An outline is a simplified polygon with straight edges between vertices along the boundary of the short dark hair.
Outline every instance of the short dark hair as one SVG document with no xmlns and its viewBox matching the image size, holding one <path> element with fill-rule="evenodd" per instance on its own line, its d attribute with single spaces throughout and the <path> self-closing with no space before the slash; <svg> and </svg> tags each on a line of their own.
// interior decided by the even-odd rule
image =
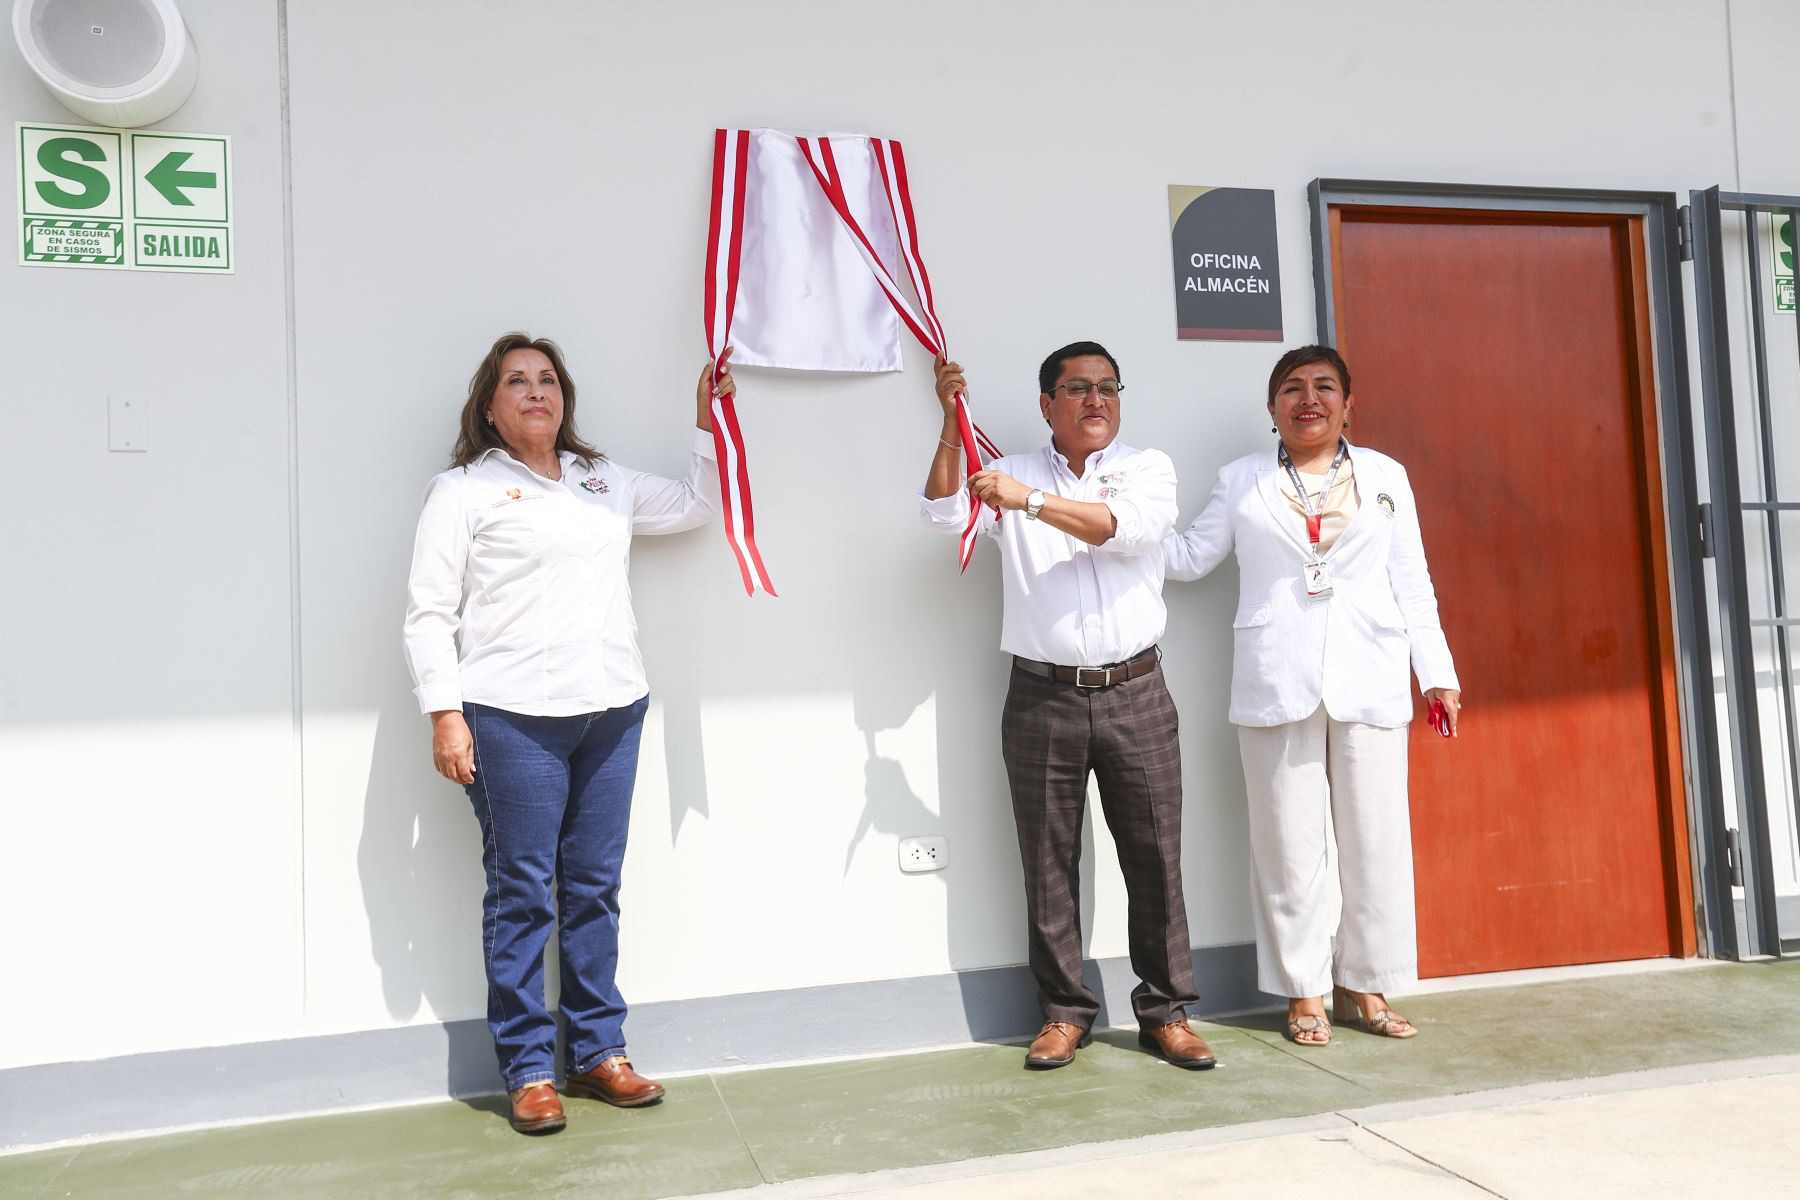
<svg viewBox="0 0 1800 1200">
<path fill-rule="evenodd" d="M 529 349 L 541 352 L 549 359 L 560 384 L 563 398 L 563 414 L 555 445 L 557 452 L 571 452 L 589 466 L 604 457 L 601 452 L 581 440 L 575 429 L 575 384 L 565 367 L 559 347 L 549 339 L 532 337 L 526 333 L 514 331 L 504 334 L 494 342 L 471 378 L 466 401 L 459 420 L 459 433 L 454 446 L 451 462 L 452 467 L 467 467 L 489 448 L 507 448 L 497 429 L 484 417 L 499 385 L 502 359 L 513 350 Z"/>
<path fill-rule="evenodd" d="M 1268 402 L 1272 404 L 1282 381 L 1296 368 L 1321 362 L 1330 364 L 1338 374 L 1345 396 L 1351 395 L 1352 390 L 1350 370 L 1337 350 L 1330 346 L 1316 344 L 1298 347 L 1285 353 L 1277 362 L 1270 376 L 1268 386 Z"/>
<path fill-rule="evenodd" d="M 1097 356 L 1105 358 L 1111 364 L 1114 379 L 1122 383 L 1117 361 L 1103 346 L 1093 341 L 1078 341 L 1065 346 L 1051 353 L 1040 366 L 1039 373 L 1040 393 L 1050 394 L 1058 379 L 1064 362 L 1075 357 Z"/>
</svg>

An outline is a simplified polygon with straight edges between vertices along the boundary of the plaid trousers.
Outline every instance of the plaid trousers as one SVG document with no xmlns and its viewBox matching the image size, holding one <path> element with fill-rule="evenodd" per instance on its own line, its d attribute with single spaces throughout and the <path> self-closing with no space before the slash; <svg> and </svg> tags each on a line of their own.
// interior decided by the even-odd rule
<svg viewBox="0 0 1800 1200">
<path fill-rule="evenodd" d="M 1080 836 L 1090 771 L 1097 779 L 1103 814 L 1115 841 L 1127 893 L 1130 960 L 1141 982 L 1131 995 L 1139 1026 L 1149 1028 L 1184 1019 L 1186 1007 L 1197 1002 L 1181 873 L 1182 788 L 1177 714 L 1160 669 L 1112 687 L 1092 689 L 1056 682 L 1014 665 L 1002 719 L 1002 749 L 1009 780 L 1027 895 L 1030 963 L 1046 1018 L 1091 1028 L 1100 1006 L 1084 982 L 1079 905 Z"/>
</svg>

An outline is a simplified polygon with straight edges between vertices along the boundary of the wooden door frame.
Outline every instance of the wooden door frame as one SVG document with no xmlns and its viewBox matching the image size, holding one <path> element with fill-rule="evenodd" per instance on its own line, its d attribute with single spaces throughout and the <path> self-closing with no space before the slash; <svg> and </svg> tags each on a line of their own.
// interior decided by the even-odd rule
<svg viewBox="0 0 1800 1200">
<path fill-rule="evenodd" d="M 1316 179 L 1307 187 L 1312 223 L 1315 302 L 1319 340 L 1336 344 L 1340 309 L 1338 215 L 1343 208 L 1445 216 L 1503 214 L 1515 220 L 1568 218 L 1627 226 L 1625 280 L 1633 310 L 1636 353 L 1628 366 L 1638 417 L 1639 475 L 1652 606 L 1652 702 L 1656 709 L 1657 773 L 1663 792 L 1659 824 L 1669 894 L 1665 898 L 1670 947 L 1680 957 L 1729 953 L 1722 922 L 1731 921 L 1720 767 L 1695 462 L 1694 423 L 1689 394 L 1685 318 L 1679 263 L 1687 256 L 1681 210 L 1674 193 Z"/>
</svg>

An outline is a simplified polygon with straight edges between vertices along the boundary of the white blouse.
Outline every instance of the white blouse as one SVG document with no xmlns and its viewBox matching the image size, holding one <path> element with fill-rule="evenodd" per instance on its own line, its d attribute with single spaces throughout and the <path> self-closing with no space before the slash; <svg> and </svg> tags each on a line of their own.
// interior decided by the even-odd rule
<svg viewBox="0 0 1800 1200">
<path fill-rule="evenodd" d="M 627 468 L 605 457 L 587 466 L 573 454 L 561 454 L 561 480 L 542 477 L 500 449 L 489 449 L 467 468 L 453 468 L 434 477 L 427 487 L 416 536 L 403 641 L 422 713 L 461 708 L 465 701 L 541 717 L 573 715 L 622 707 L 647 694 L 627 576 L 631 535 L 680 532 L 706 523 L 720 506 L 712 434 L 697 430 L 687 480 L 679 482 Z"/>
</svg>

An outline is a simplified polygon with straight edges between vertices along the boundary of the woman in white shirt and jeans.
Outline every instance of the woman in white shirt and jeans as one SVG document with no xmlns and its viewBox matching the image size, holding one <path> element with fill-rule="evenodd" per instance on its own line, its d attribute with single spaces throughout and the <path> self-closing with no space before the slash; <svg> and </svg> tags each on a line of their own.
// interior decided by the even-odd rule
<svg viewBox="0 0 1800 1200">
<path fill-rule="evenodd" d="M 466 788 L 481 826 L 485 875 L 483 942 L 489 989 L 488 1018 L 511 1103 L 511 1122 L 520 1132 L 555 1132 L 566 1120 L 555 1087 L 555 1021 L 544 1000 L 543 951 L 560 908 L 561 1008 L 567 1023 L 567 1092 L 630 1107 L 660 1100 L 661 1086 L 636 1074 L 626 1056 L 622 1028 L 626 1006 L 616 987 L 619 881 L 647 692 L 626 573 L 632 535 L 679 532 L 705 523 L 720 506 L 709 410 L 716 383 L 709 363 L 698 381 L 696 433 L 686 481 L 677 482 L 624 467 L 577 437 L 574 386 L 555 343 L 511 332 L 495 342 L 472 377 L 450 468 L 429 483 L 415 541 L 403 640 L 422 712 L 431 715 L 435 768 Z M 716 376 L 717 394 L 736 391 L 727 364 Z"/>
</svg>

